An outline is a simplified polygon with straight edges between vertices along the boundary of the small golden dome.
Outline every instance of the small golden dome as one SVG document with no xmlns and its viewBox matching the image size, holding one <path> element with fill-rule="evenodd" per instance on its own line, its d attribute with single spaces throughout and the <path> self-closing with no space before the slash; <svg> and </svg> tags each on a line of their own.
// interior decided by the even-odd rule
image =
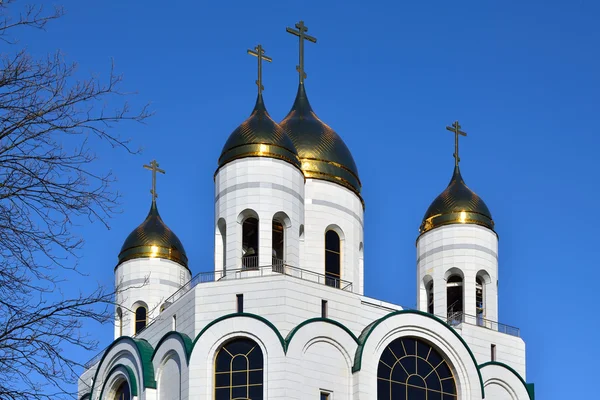
<svg viewBox="0 0 600 400">
<path fill-rule="evenodd" d="M 232 132 L 225 144 L 218 162 L 219 168 L 236 159 L 248 157 L 264 157 L 277 158 L 286 161 L 299 168 L 300 164 L 294 144 L 284 130 L 269 115 L 266 109 L 263 101 L 262 94 L 259 94 L 253 111 L 248 119 Z"/>
<path fill-rule="evenodd" d="M 447 188 L 435 199 L 426 212 L 419 230 L 421 234 L 440 226 L 451 224 L 476 224 L 486 227 L 492 231 L 494 228 L 494 223 L 490 212 L 484 201 L 467 186 L 462 177 L 458 166 L 455 166 L 454 172 L 451 180 Z"/>
<path fill-rule="evenodd" d="M 168 259 L 188 268 L 188 259 L 186 253 L 182 244 L 178 237 L 165 224 L 159 214 L 155 201 L 152 201 L 151 208 L 146 218 L 126 239 L 118 256 L 120 264 L 126 261 L 138 258 L 157 258 Z"/>
<path fill-rule="evenodd" d="M 347 146 L 338 134 L 326 124 L 318 118 L 312 109 L 307 98 L 304 84 L 300 83 L 295 101 L 291 110 L 280 124 L 290 137 L 297 151 L 305 177 L 330 181 L 344 186 L 351 190 L 360 197 L 361 185 L 356 164 Z"/>
</svg>

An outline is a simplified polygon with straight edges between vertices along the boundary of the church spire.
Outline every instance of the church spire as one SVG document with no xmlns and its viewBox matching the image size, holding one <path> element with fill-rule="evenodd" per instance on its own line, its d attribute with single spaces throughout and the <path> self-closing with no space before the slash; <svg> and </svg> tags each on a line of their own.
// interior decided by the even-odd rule
<svg viewBox="0 0 600 400">
<path fill-rule="evenodd" d="M 307 76 L 304 69 L 304 40 L 307 40 L 313 43 L 317 43 L 317 39 L 314 37 L 306 34 L 308 29 L 302 20 L 295 24 L 296 30 L 287 26 L 285 31 L 299 37 L 299 64 L 296 68 L 299 74 L 299 81 L 301 85 L 304 83 L 304 80 Z"/>
<path fill-rule="evenodd" d="M 272 58 L 265 55 L 265 51 L 259 43 L 254 50 L 248 49 L 247 52 L 249 54 L 257 57 L 258 61 L 258 78 L 256 82 L 258 89 L 258 93 L 260 97 L 264 89 L 264 87 L 262 84 L 262 61 L 272 62 Z"/>
<path fill-rule="evenodd" d="M 455 150 L 454 154 L 455 162 L 455 167 L 458 167 L 460 161 L 459 152 L 459 135 L 465 136 L 466 138 L 467 134 L 467 133 L 463 131 L 461 131 L 461 127 L 457 119 L 451 126 L 447 126 L 446 129 L 454 133 L 455 135 Z"/>
</svg>

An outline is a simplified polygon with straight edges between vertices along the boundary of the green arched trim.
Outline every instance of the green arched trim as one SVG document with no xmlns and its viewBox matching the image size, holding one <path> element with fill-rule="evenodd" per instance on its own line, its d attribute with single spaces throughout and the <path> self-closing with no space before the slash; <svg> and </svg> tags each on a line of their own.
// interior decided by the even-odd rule
<svg viewBox="0 0 600 400">
<path fill-rule="evenodd" d="M 86 393 L 82 395 L 79 400 L 89 400 L 91 398 L 91 394 L 90 393 Z"/>
<path fill-rule="evenodd" d="M 156 346 L 153 352 L 151 357 L 151 361 L 153 361 L 155 356 L 161 345 L 161 344 L 171 336 L 179 336 L 184 345 L 184 350 L 186 357 L 186 362 L 189 366 L 189 360 L 193 346 L 193 343 L 190 337 L 186 334 L 175 331 L 170 331 L 163 336 L 159 341 Z"/>
<path fill-rule="evenodd" d="M 231 314 L 227 314 L 212 321 L 203 328 L 200 332 L 195 338 L 192 345 L 192 352 L 196 343 L 203 334 L 211 327 L 219 322 L 232 318 L 241 317 L 245 317 L 255 319 L 262 322 L 272 329 L 277 336 L 279 340 L 283 350 L 286 351 L 285 342 L 282 336 L 275 326 L 269 321 L 263 317 L 255 314 L 249 313 L 235 313 Z"/>
<path fill-rule="evenodd" d="M 285 350 L 287 354 L 289 344 L 296 333 L 299 329 L 308 324 L 318 322 L 323 322 L 331 324 L 339 327 L 349 334 L 354 341 L 358 344 L 360 343 L 357 337 L 344 325 L 337 321 L 327 318 L 318 317 L 320 318 L 314 318 L 306 320 L 301 323 L 292 329 L 288 334 L 285 340 Z"/>
<path fill-rule="evenodd" d="M 417 310 L 398 310 L 390 313 L 375 321 L 367 326 L 358 337 L 359 343 L 356 351 L 352 373 L 360 371 L 362 362 L 362 358 L 364 346 L 369 337 L 372 332 L 380 323 L 389 318 L 397 315 L 408 314 L 415 314 L 430 318 L 444 326 L 452 332 L 461 342 L 467 350 L 477 370 L 481 388 L 482 397 L 485 398 L 484 386 L 482 376 L 477 364 L 476 360 L 470 348 L 461 336 L 448 324 L 439 318 L 431 314 Z"/>
<path fill-rule="evenodd" d="M 138 386 L 136 378 L 134 373 L 132 369 L 128 366 L 121 364 L 117 364 L 111 369 L 107 375 L 109 377 L 113 374 L 115 370 L 122 367 L 126 370 L 129 377 L 129 381 L 131 382 L 131 396 L 138 396 Z M 104 393 L 105 387 L 108 381 L 109 380 L 105 380 L 100 393 L 99 400 L 101 400 Z"/>
<path fill-rule="evenodd" d="M 91 394 L 94 394 L 94 386 L 97 380 L 97 375 L 104 360 L 112 348 L 118 344 L 125 341 L 131 341 L 136 349 L 140 358 L 142 369 L 143 387 L 156 389 L 157 385 L 154 376 L 154 371 L 151 359 L 153 352 L 152 346 L 144 339 L 136 339 L 126 336 L 121 336 L 111 343 L 105 350 L 94 375 L 94 382 L 91 389 Z"/>
<path fill-rule="evenodd" d="M 527 384 L 518 372 L 516 372 L 513 368 L 506 364 L 501 362 L 493 361 L 489 361 L 478 366 L 479 370 L 487 366 L 492 365 L 502 367 L 508 370 L 514 374 L 521 382 L 525 388 L 529 396 L 530 400 L 535 400 L 534 385 L 532 384 Z"/>
</svg>

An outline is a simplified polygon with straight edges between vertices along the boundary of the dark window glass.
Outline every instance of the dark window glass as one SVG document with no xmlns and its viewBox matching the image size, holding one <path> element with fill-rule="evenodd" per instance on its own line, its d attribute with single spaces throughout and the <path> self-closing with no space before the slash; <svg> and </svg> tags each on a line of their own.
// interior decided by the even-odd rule
<svg viewBox="0 0 600 400">
<path fill-rule="evenodd" d="M 277 265 L 283 262 L 284 258 L 284 228 L 282 223 L 273 219 L 272 228 L 272 249 L 273 265 Z"/>
<path fill-rule="evenodd" d="M 122 382 L 119 386 L 116 392 L 115 399 L 118 400 L 131 400 L 130 388 L 127 382 Z"/>
<path fill-rule="evenodd" d="M 239 338 L 231 341 L 225 344 L 218 352 L 215 362 L 215 400 L 222 400 L 245 399 L 256 400 L 263 400 L 263 355 L 261 349 L 254 341 L 244 338 Z"/>
<path fill-rule="evenodd" d="M 259 223 L 258 219 L 254 218 L 248 218 L 243 222 L 242 229 L 242 264 L 243 268 L 258 268 L 259 245 L 259 237 L 258 233 Z"/>
<path fill-rule="evenodd" d="M 238 294 L 236 295 L 237 301 L 237 312 L 239 313 L 243 313 L 243 308 L 244 304 L 243 299 L 243 294 Z"/>
<path fill-rule="evenodd" d="M 321 391 L 320 400 L 330 400 L 330 393 L 322 392 Z"/>
<path fill-rule="evenodd" d="M 435 348 L 423 341 L 413 338 L 400 338 L 390 343 L 383 352 L 379 362 L 377 374 L 378 379 L 377 392 L 377 400 L 418 400 L 422 399 L 433 400 L 456 400 L 457 396 L 455 380 L 448 363 Z"/>
<path fill-rule="evenodd" d="M 322 318 L 327 318 L 328 316 L 328 301 L 326 300 L 322 300 L 321 314 Z"/>
<path fill-rule="evenodd" d="M 341 264 L 340 243 L 339 235 L 334 231 L 328 230 L 325 235 L 325 281 L 326 285 L 334 287 L 340 287 L 340 280 L 341 276 L 340 271 Z"/>
<path fill-rule="evenodd" d="M 452 325 L 460 324 L 463 320 L 463 281 L 461 277 L 456 275 L 450 276 L 447 281 L 447 311 L 448 323 Z"/>
<path fill-rule="evenodd" d="M 147 311 L 145 307 L 141 306 L 136 309 L 135 316 L 135 332 L 136 334 L 145 328 L 147 323 Z"/>
</svg>

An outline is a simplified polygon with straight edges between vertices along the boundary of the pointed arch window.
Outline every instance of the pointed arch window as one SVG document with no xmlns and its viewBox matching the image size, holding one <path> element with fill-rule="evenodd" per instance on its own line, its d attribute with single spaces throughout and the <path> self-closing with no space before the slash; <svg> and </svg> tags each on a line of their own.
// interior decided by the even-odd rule
<svg viewBox="0 0 600 400">
<path fill-rule="evenodd" d="M 325 281 L 326 285 L 339 288 L 341 275 L 341 246 L 339 234 L 332 230 L 328 230 L 325 235 Z"/>
<path fill-rule="evenodd" d="M 482 276 L 477 276 L 476 279 L 476 300 L 475 298 L 476 304 L 476 318 L 478 326 L 484 325 L 485 312 L 484 299 L 484 282 Z"/>
<path fill-rule="evenodd" d="M 140 306 L 136 309 L 135 314 L 135 334 L 139 333 L 141 331 L 146 327 L 147 323 L 147 310 L 145 306 Z"/>
<path fill-rule="evenodd" d="M 117 321 L 118 337 L 124 336 L 123 335 L 123 318 L 122 311 L 120 307 L 118 307 L 117 310 Z"/>
<path fill-rule="evenodd" d="M 451 275 L 447 281 L 447 315 L 449 324 L 454 325 L 461 323 L 463 320 L 463 313 L 464 309 L 463 302 L 463 278 L 458 275 Z"/>
<path fill-rule="evenodd" d="M 230 400 L 234 399 L 263 400 L 263 374 L 264 364 L 262 351 L 255 341 L 245 338 L 239 338 L 226 343 L 218 352 L 215 361 L 215 400 Z"/>
<path fill-rule="evenodd" d="M 131 400 L 131 395 L 129 386 L 127 381 L 123 381 L 118 387 L 116 391 L 114 399 L 117 400 Z"/>
<path fill-rule="evenodd" d="M 456 382 L 449 362 L 434 348 L 429 344 L 419 339 L 409 337 L 396 339 L 387 346 L 383 352 L 379 361 L 377 373 L 377 400 L 405 400 L 426 399 L 457 400 Z"/>
<path fill-rule="evenodd" d="M 259 226 L 259 220 L 254 217 L 249 217 L 244 220 L 242 226 L 242 266 L 246 269 L 254 269 L 258 268 L 259 252 L 259 234 L 258 230 Z"/>
<path fill-rule="evenodd" d="M 427 312 L 431 314 L 434 314 L 434 284 L 432 279 L 426 286 L 427 302 Z"/>
</svg>

